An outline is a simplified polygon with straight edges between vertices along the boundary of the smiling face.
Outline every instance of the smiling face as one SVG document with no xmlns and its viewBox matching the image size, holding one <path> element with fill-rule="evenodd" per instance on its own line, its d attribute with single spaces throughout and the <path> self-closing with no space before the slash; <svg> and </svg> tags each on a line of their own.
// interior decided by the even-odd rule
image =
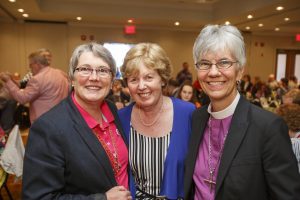
<svg viewBox="0 0 300 200">
<path fill-rule="evenodd" d="M 81 76 L 76 70 L 74 74 L 74 79 L 72 80 L 72 84 L 74 87 L 74 93 L 76 101 L 83 107 L 87 107 L 91 105 L 97 105 L 101 104 L 104 99 L 109 93 L 112 82 L 112 76 L 105 77 L 101 77 L 95 73 L 95 69 L 90 76 Z M 108 64 L 102 59 L 98 57 L 94 56 L 92 52 L 83 52 L 79 58 L 77 67 L 85 65 L 85 66 L 89 66 L 93 68 L 103 67 L 110 68 Z"/>
<path fill-rule="evenodd" d="M 131 95 L 134 100 L 139 107 L 143 108 L 150 107 L 154 107 L 157 105 L 159 105 L 159 101 L 162 97 L 162 86 L 163 82 L 157 71 L 148 68 L 141 62 L 139 65 L 139 71 L 136 73 L 134 73 L 127 78 L 127 84 Z"/>
<path fill-rule="evenodd" d="M 236 82 L 241 79 L 243 71 L 242 69 L 238 69 L 238 63 L 234 63 L 232 66 L 227 69 L 218 70 L 214 64 L 209 70 L 197 70 L 198 79 L 202 88 L 209 97 L 211 101 L 213 111 L 219 111 L 225 108 L 231 104 L 235 97 L 237 93 L 237 86 Z M 219 51 L 215 53 L 211 52 L 204 54 L 201 58 L 201 60 L 210 62 L 215 64 L 217 61 L 223 60 L 236 61 L 234 57 L 230 53 L 227 49 L 224 51 Z"/>
</svg>

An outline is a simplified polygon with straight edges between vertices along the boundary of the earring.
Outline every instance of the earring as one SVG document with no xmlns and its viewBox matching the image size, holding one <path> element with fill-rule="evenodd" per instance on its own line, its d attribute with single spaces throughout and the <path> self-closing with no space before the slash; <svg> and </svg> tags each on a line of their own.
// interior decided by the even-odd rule
<svg viewBox="0 0 300 200">
<path fill-rule="evenodd" d="M 237 79 L 236 84 L 239 85 L 241 81 L 239 79 L 238 81 Z"/>
</svg>

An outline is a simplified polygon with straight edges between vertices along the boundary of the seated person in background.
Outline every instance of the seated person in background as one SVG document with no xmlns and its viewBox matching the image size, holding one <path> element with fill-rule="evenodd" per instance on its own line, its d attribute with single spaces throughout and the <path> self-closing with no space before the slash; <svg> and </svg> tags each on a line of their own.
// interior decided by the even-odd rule
<svg viewBox="0 0 300 200">
<path fill-rule="evenodd" d="M 282 98 L 282 102 L 283 104 L 287 104 L 294 103 L 300 105 L 300 90 L 296 88 L 292 89 L 285 94 L 284 95 Z"/>
<path fill-rule="evenodd" d="M 300 171 L 300 105 L 296 104 L 282 104 L 277 110 L 277 114 L 279 115 L 284 119 L 288 126 L 289 130 L 289 135 L 291 139 L 293 149 L 296 157 L 298 161 L 299 173 Z"/>
<path fill-rule="evenodd" d="M 7 90 L 3 87 L 3 84 L 0 80 L 0 125 L 6 134 L 8 134 L 13 127 L 15 123 L 15 121 L 14 116 L 17 104 L 17 103 L 9 94 Z"/>
<path fill-rule="evenodd" d="M 208 105 L 210 102 L 210 100 L 206 93 L 205 93 L 201 87 L 201 86 L 198 79 L 194 81 L 193 86 L 193 87 L 195 91 L 195 97 L 197 102 L 199 102 L 200 106 Z"/>
<path fill-rule="evenodd" d="M 250 75 L 249 74 L 245 74 L 243 77 L 243 79 L 241 81 L 240 86 L 240 90 L 241 94 L 246 95 L 247 92 L 250 92 L 251 93 L 252 88 L 253 84 L 252 84 Z"/>
<path fill-rule="evenodd" d="M 107 98 L 114 102 L 116 105 L 118 109 L 122 108 L 127 105 L 129 104 L 130 100 L 130 95 L 124 91 L 125 87 L 123 81 L 124 80 L 119 79 L 115 79 L 113 83 L 112 88 L 110 91 L 110 93 Z"/>
<path fill-rule="evenodd" d="M 176 80 L 180 86 L 185 80 L 189 80 L 192 81 L 192 74 L 189 69 L 189 64 L 187 62 L 183 62 L 182 65 L 182 70 L 178 72 L 177 77 L 176 75 Z"/>
<path fill-rule="evenodd" d="M 177 97 L 178 95 L 179 85 L 177 81 L 171 78 L 168 82 L 167 86 L 163 89 L 164 96 L 165 95 L 171 97 Z"/>
<path fill-rule="evenodd" d="M 198 108 L 202 105 L 198 102 L 197 101 L 195 97 L 195 92 L 192 84 L 191 81 L 187 81 L 189 80 L 185 81 L 184 81 L 180 87 L 178 93 L 178 98 L 183 100 L 189 102 L 193 103 Z"/>
</svg>

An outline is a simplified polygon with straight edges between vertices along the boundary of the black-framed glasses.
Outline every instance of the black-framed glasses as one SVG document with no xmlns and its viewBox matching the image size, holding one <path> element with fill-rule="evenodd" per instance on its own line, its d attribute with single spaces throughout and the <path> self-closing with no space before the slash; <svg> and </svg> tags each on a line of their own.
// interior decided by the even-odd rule
<svg viewBox="0 0 300 200">
<path fill-rule="evenodd" d="M 76 70 L 73 71 L 78 71 L 78 74 L 82 76 L 88 76 L 92 75 L 93 71 L 95 71 L 97 76 L 103 77 L 105 78 L 111 76 L 112 71 L 110 71 L 112 70 L 106 67 L 102 67 L 94 68 L 87 66 L 81 66 L 74 69 Z"/>
<path fill-rule="evenodd" d="M 238 63 L 238 61 L 222 60 L 219 61 L 215 63 L 212 63 L 208 61 L 200 61 L 195 64 L 196 68 L 199 70 L 210 70 L 213 65 L 214 65 L 220 70 L 227 69 L 231 67 L 234 63 Z"/>
</svg>

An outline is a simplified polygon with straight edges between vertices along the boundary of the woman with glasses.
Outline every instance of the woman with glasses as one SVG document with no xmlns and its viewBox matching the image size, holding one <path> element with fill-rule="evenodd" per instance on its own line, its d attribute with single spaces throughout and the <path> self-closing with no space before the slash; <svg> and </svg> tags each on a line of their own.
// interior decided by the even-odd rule
<svg viewBox="0 0 300 200">
<path fill-rule="evenodd" d="M 237 85 L 242 76 L 246 60 L 244 40 L 240 32 L 236 27 L 228 25 L 208 25 L 201 31 L 194 44 L 193 55 L 197 70 L 198 79 L 202 88 L 209 97 L 211 103 L 194 112 L 192 120 L 192 131 L 186 163 L 184 188 L 185 194 L 185 199 L 226 200 L 240 199 L 249 200 L 257 199 L 264 200 L 272 199 L 281 200 L 300 200 L 300 177 L 297 167 L 297 162 L 293 154 L 287 126 L 281 118 L 250 103 L 238 92 Z"/>
<path fill-rule="evenodd" d="M 24 170 L 22 194 L 22 199 L 88 199 L 119 200 L 132 199 L 128 190 L 128 176 L 127 172 L 128 160 L 128 153 L 127 146 L 117 113 L 117 110 L 113 103 L 106 101 L 105 98 L 110 90 L 116 69 L 115 62 L 110 52 L 101 45 L 96 43 L 90 43 L 78 46 L 74 51 L 70 61 L 69 75 L 72 82 L 72 90 L 69 96 L 58 105 L 35 121 L 30 129 L 29 138 L 27 143 L 24 164 Z"/>
<path fill-rule="evenodd" d="M 187 151 L 191 125 L 191 116 L 195 106 L 191 103 L 180 100 L 176 98 L 164 96 L 163 91 L 170 78 L 172 67 L 170 61 L 165 52 L 159 45 L 151 43 L 140 43 L 129 50 L 125 57 L 122 69 L 123 76 L 134 102 L 128 106 L 119 111 L 121 121 L 127 138 L 129 143 L 130 185 L 130 189 L 133 197 L 137 199 L 174 199 L 183 198 L 183 189 L 184 161 Z"/>
</svg>

